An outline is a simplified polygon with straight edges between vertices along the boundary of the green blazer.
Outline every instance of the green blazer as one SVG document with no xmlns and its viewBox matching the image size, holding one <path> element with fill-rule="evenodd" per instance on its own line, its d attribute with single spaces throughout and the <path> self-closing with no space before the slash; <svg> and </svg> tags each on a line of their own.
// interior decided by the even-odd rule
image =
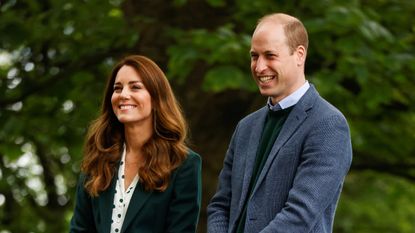
<svg viewBox="0 0 415 233">
<path fill-rule="evenodd" d="M 140 183 L 137 185 L 132 197 L 120 233 L 161 233 L 170 232 L 185 233 L 187 232 L 192 233 L 196 232 L 196 228 L 199 216 L 201 201 L 201 159 L 199 155 L 190 150 L 187 159 L 172 173 L 168 188 L 163 192 L 145 192 Z M 113 179 L 109 188 L 101 193 L 96 197 L 91 197 L 84 188 L 85 175 L 81 175 L 78 184 L 76 194 L 76 201 L 73 215 L 70 224 L 70 233 L 84 232 L 93 233 L 108 233 L 110 232 L 114 193 L 115 193 L 116 175 Z"/>
</svg>

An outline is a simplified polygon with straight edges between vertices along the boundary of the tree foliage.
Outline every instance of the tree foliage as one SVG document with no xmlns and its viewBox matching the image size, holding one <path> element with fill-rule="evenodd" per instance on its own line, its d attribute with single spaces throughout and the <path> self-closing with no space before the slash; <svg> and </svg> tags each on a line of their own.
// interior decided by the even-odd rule
<svg viewBox="0 0 415 233">
<path fill-rule="evenodd" d="M 308 29 L 310 41 L 306 66 L 307 79 L 314 83 L 321 94 L 345 114 L 351 127 L 354 159 L 351 171 L 346 180 L 335 220 L 335 232 L 414 232 L 415 204 L 411 202 L 415 192 L 415 143 L 414 79 L 412 75 L 415 71 L 415 27 L 411 19 L 415 12 L 415 2 L 402 0 L 352 1 L 327 0 L 321 1 L 304 0 L 286 1 L 256 0 L 176 0 L 172 1 L 116 0 L 48 0 L 42 1 L 10 0 L 1 2 L 0 14 L 0 229 L 9 232 L 66 232 L 72 211 L 75 184 L 78 176 L 84 138 L 89 122 L 98 114 L 105 81 L 113 64 L 123 55 L 137 53 L 151 57 L 165 70 L 182 105 L 191 127 L 192 147 L 203 156 L 203 208 L 214 192 L 218 175 L 230 136 L 238 120 L 248 113 L 263 105 L 265 101 L 259 94 L 250 76 L 249 63 L 249 50 L 251 34 L 258 18 L 269 12 L 285 12 L 299 17 Z M 200 233 L 205 231 L 206 214 L 204 208 L 200 220 Z"/>
</svg>

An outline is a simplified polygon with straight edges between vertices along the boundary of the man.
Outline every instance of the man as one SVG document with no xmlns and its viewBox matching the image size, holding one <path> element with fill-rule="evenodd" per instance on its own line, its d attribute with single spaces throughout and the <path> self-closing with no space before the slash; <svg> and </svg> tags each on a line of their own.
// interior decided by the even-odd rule
<svg viewBox="0 0 415 233">
<path fill-rule="evenodd" d="M 352 152 L 349 128 L 346 120 L 339 110 L 320 97 L 313 85 L 305 79 L 304 69 L 308 45 L 307 31 L 299 20 L 289 15 L 278 13 L 265 16 L 259 22 L 252 36 L 251 49 L 251 70 L 261 94 L 268 97 L 267 105 L 241 120 L 237 126 L 230 143 L 219 178 L 218 189 L 208 207 L 208 233 L 228 232 L 233 233 L 266 233 L 303 233 L 316 232 L 321 233 L 332 232 L 333 221 L 336 207 L 345 177 L 351 164 Z"/>
</svg>

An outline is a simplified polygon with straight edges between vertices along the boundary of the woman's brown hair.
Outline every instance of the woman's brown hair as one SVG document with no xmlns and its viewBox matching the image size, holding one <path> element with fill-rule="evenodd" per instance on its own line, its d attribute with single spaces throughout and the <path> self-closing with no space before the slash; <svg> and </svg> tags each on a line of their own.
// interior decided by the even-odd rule
<svg viewBox="0 0 415 233">
<path fill-rule="evenodd" d="M 153 109 L 153 127 L 154 133 L 150 139 L 143 145 L 144 165 L 140 168 L 138 173 L 141 183 L 146 191 L 163 191 L 167 188 L 171 172 L 180 165 L 185 158 L 188 150 L 185 142 L 187 134 L 187 126 L 180 107 L 175 97 L 168 81 L 165 75 L 158 65 L 148 58 L 140 55 L 132 55 L 124 58 L 114 67 L 111 74 L 108 79 L 101 108 L 101 114 L 97 119 L 93 121 L 88 131 L 84 148 L 84 158 L 81 165 L 81 170 L 87 176 L 85 187 L 88 193 L 92 196 L 98 196 L 100 192 L 108 188 L 117 169 L 118 162 L 120 161 L 124 142 L 124 128 L 123 124 L 119 122 L 112 109 L 111 100 L 115 79 L 120 68 L 126 65 L 134 68 L 140 76 L 144 85 L 151 96 Z"/>
</svg>

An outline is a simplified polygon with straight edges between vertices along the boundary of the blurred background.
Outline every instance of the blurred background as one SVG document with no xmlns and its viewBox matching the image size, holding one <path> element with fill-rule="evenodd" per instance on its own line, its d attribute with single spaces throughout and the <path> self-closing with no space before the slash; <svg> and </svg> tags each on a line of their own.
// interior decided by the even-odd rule
<svg viewBox="0 0 415 233">
<path fill-rule="evenodd" d="M 250 37 L 258 18 L 270 12 L 285 12 L 300 18 L 308 29 L 310 40 L 306 69 L 307 79 L 316 86 L 320 94 L 340 109 L 348 119 L 352 135 L 354 158 L 350 172 L 347 176 L 335 220 L 334 233 L 415 233 L 415 27 L 413 18 L 415 14 L 415 1 L 401 0 L 227 0 L 40 0 L 1 0 L 0 13 L 0 233 L 46 232 L 51 233 L 67 232 L 74 203 L 74 192 L 79 170 L 85 133 L 90 121 L 98 115 L 105 82 L 113 65 L 122 57 L 129 54 L 143 54 L 155 60 L 166 73 L 189 121 L 191 132 L 191 147 L 203 156 L 203 203 L 198 232 L 206 232 L 206 206 L 216 189 L 217 179 L 229 140 L 238 120 L 265 104 L 266 99 L 260 95 L 250 74 Z"/>
</svg>

